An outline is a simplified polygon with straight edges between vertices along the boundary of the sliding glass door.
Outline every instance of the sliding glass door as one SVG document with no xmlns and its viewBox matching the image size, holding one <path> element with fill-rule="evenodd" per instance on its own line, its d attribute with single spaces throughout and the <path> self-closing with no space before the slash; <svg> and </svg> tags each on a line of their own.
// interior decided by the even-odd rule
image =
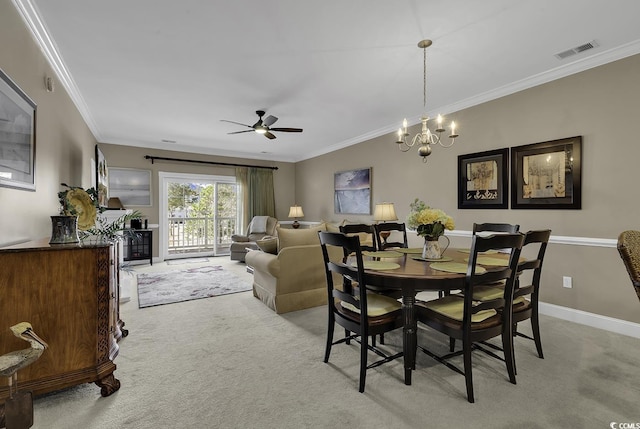
<svg viewBox="0 0 640 429">
<path fill-rule="evenodd" d="M 205 256 L 215 256 L 228 254 L 232 236 L 238 227 L 238 195 L 235 177 L 199 175 L 159 172 L 161 196 L 160 206 L 161 236 L 160 252 L 163 259 L 170 259 Z"/>
</svg>

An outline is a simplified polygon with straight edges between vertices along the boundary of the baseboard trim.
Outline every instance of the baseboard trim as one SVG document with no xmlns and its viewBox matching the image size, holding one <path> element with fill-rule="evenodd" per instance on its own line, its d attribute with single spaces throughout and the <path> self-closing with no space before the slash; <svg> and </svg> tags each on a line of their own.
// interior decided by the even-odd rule
<svg viewBox="0 0 640 429">
<path fill-rule="evenodd" d="M 547 303 L 539 302 L 539 312 L 542 314 L 585 325 L 632 337 L 636 338 L 640 338 L 640 324 L 613 318 L 596 314 Z"/>
</svg>

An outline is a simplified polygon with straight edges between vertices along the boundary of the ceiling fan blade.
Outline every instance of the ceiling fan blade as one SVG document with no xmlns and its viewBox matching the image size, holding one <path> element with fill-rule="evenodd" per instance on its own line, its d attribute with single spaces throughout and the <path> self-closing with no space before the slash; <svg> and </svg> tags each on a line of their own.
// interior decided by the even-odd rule
<svg viewBox="0 0 640 429">
<path fill-rule="evenodd" d="M 270 131 L 283 132 L 301 132 L 304 130 L 300 128 L 270 128 Z"/>
<path fill-rule="evenodd" d="M 266 137 L 270 139 L 276 139 L 276 136 L 268 131 L 264 134 L 265 136 Z"/>
<path fill-rule="evenodd" d="M 252 129 L 248 130 L 246 130 L 233 132 L 226 133 L 229 134 L 237 134 L 241 133 L 254 132 L 254 130 Z"/>
<path fill-rule="evenodd" d="M 277 117 L 270 115 L 263 121 L 263 125 L 268 127 L 275 123 L 278 119 Z"/>
<path fill-rule="evenodd" d="M 226 122 L 235 124 L 243 126 L 250 128 L 254 128 L 252 126 L 245 124 L 233 121 L 227 120 L 219 120 L 222 122 Z"/>
</svg>

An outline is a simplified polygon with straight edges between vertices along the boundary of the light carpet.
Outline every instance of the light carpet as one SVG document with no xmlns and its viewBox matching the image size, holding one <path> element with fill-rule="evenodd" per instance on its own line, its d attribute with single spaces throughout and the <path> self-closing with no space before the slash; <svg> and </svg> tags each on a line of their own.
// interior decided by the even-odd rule
<svg viewBox="0 0 640 429">
<path fill-rule="evenodd" d="M 212 297 L 251 290 L 251 285 L 230 272 L 217 265 L 207 265 L 181 270 L 138 274 L 137 279 L 139 308 L 141 308 Z"/>
<path fill-rule="evenodd" d="M 185 258 L 183 259 L 167 260 L 166 263 L 168 265 L 178 265 L 185 264 L 200 263 L 209 262 L 209 258 Z"/>
</svg>

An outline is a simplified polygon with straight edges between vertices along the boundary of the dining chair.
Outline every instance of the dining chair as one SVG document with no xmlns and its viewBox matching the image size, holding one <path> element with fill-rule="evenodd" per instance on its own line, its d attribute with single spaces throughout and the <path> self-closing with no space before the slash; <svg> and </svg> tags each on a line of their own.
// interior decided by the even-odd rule
<svg viewBox="0 0 640 429">
<path fill-rule="evenodd" d="M 473 223 L 473 235 L 479 232 L 494 232 L 511 233 L 515 233 L 519 232 L 520 224 L 495 223 Z"/>
<path fill-rule="evenodd" d="M 318 232 L 325 264 L 328 298 L 328 326 L 324 362 L 328 364 L 332 346 L 342 343 L 350 344 L 352 339 L 360 344 L 360 360 L 359 393 L 365 390 L 366 370 L 370 369 L 403 356 L 402 352 L 390 354 L 370 343 L 367 338 L 403 327 L 401 304 L 392 298 L 369 291 L 363 285 L 367 284 L 359 236 L 348 236 L 342 233 Z M 339 260 L 330 260 L 329 248 L 333 246 L 342 248 L 344 257 Z M 335 323 L 341 326 L 345 329 L 345 336 L 333 341 Z M 369 350 L 382 358 L 368 365 L 368 354 Z M 334 273 L 342 278 L 341 289 L 334 286 Z M 355 265 L 348 264 L 348 258 L 354 261 Z"/>
<path fill-rule="evenodd" d="M 384 223 L 380 223 L 374 224 L 375 235 L 378 245 L 378 249 L 383 250 L 390 248 L 408 248 L 408 243 L 405 223 L 386 222 Z M 390 233 L 395 231 L 401 233 L 403 241 L 397 241 L 391 242 L 387 241 Z"/>
<path fill-rule="evenodd" d="M 517 274 L 513 296 L 512 314 L 513 334 L 534 341 L 539 358 L 544 359 L 541 341 L 539 323 L 539 291 L 543 262 L 551 232 L 549 229 L 543 230 L 528 231 L 525 236 L 522 253 L 533 252 L 537 255 L 533 258 L 529 257 L 518 263 Z M 504 286 L 489 285 L 476 287 L 472 299 L 483 302 L 504 295 Z M 533 338 L 517 330 L 517 324 L 530 318 Z M 524 285 L 522 284 L 523 274 L 530 276 L 531 281 Z M 514 365 L 515 363 L 515 350 L 514 352 Z"/>
<path fill-rule="evenodd" d="M 629 275 L 639 300 L 640 298 L 640 231 L 632 230 L 628 230 L 621 233 L 618 238 L 617 247 L 626 269 Z"/>
<path fill-rule="evenodd" d="M 463 349 L 439 356 L 425 347 L 419 346 L 421 350 L 439 362 L 460 374 L 464 375 L 468 401 L 474 403 L 472 371 L 472 350 L 479 349 L 488 354 L 505 362 L 510 382 L 516 385 L 513 350 L 511 311 L 500 312 L 500 308 L 511 306 L 519 258 L 525 236 L 519 233 L 514 234 L 496 234 L 485 237 L 477 235 L 472 236 L 472 242 L 467 265 L 464 286 L 464 293 L 460 295 L 448 295 L 438 299 L 416 303 L 416 315 L 418 321 L 454 340 L 461 340 Z M 472 298 L 474 290 L 478 285 L 504 280 L 505 284 L 503 295 L 491 300 L 477 302 Z M 499 249 L 509 249 L 508 266 L 496 266 L 486 269 L 478 265 L 479 253 Z M 480 342 L 499 336 L 501 337 L 504 352 L 502 357 L 479 345 Z M 451 363 L 449 359 L 459 355 L 463 356 L 463 370 Z"/>
<path fill-rule="evenodd" d="M 361 238 L 360 243 L 361 250 L 366 251 L 377 251 L 377 241 L 375 238 L 375 233 L 373 225 L 367 224 L 346 224 L 339 227 L 339 231 L 347 235 L 357 235 Z M 366 243 L 370 242 L 372 245 L 364 244 L 364 237 L 366 237 Z"/>
</svg>

